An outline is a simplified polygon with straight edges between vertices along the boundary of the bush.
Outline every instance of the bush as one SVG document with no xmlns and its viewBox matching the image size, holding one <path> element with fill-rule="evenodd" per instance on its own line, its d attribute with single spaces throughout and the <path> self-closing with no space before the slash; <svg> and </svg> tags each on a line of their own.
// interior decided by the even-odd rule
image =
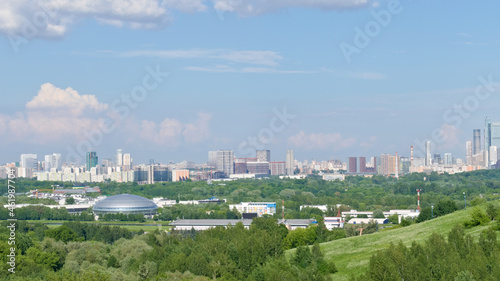
<svg viewBox="0 0 500 281">
<path fill-rule="evenodd" d="M 490 220 L 495 220 L 496 217 L 498 212 L 498 208 L 496 207 L 491 203 L 490 202 L 487 206 L 487 208 L 486 213 Z"/>
<path fill-rule="evenodd" d="M 382 210 L 378 209 L 374 211 L 373 214 L 373 218 L 385 218 L 385 217 Z"/>
<path fill-rule="evenodd" d="M 478 207 L 477 207 L 473 209 L 471 216 L 472 217 L 471 220 L 465 222 L 464 225 L 467 228 L 485 224 L 489 222 L 490 220 L 489 218 L 484 211 L 483 211 Z"/>
<path fill-rule="evenodd" d="M 408 218 L 406 219 L 402 219 L 400 225 L 403 227 L 408 226 L 412 224 L 412 220 Z"/>
</svg>

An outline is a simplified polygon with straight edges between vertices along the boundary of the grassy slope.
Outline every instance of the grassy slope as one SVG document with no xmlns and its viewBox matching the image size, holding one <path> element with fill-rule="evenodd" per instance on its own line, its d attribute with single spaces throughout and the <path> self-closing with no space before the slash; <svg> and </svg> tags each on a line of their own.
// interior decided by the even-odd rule
<svg viewBox="0 0 500 281">
<path fill-rule="evenodd" d="M 325 253 L 326 258 L 335 262 L 338 272 L 331 276 L 336 280 L 349 280 L 352 275 L 359 275 L 365 272 L 368 268 L 370 257 L 379 250 L 386 248 L 391 242 L 398 243 L 401 241 L 408 246 L 414 241 L 421 243 L 433 232 L 446 236 L 453 227 L 457 224 L 461 224 L 470 218 L 470 214 L 473 208 L 467 208 L 467 210 L 458 211 L 454 213 L 421 223 L 388 231 L 384 231 L 368 235 L 348 238 L 329 242 L 321 244 L 321 248 Z M 478 237 L 481 232 L 489 226 L 480 226 L 470 229 L 466 229 L 466 233 Z M 500 208 L 500 200 L 493 203 Z M 487 205 L 482 205 L 484 210 Z"/>
</svg>

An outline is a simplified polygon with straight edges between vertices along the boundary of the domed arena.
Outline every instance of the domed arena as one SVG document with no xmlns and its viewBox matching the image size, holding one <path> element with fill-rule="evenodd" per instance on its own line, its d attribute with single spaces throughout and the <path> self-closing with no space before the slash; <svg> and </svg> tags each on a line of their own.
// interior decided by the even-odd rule
<svg viewBox="0 0 500 281">
<path fill-rule="evenodd" d="M 155 215 L 158 208 L 156 204 L 152 201 L 143 197 L 135 195 L 126 194 L 122 194 L 109 197 L 98 202 L 94 205 L 93 210 L 94 214 L 98 215 L 111 214 L 121 213 L 126 214 L 134 214 Z"/>
</svg>

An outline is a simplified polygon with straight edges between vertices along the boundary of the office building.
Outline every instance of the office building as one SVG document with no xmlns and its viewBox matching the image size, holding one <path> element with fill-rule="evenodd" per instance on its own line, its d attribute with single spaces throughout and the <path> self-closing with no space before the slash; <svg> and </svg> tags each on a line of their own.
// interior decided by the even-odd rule
<svg viewBox="0 0 500 281">
<path fill-rule="evenodd" d="M 234 174 L 234 152 L 231 150 L 219 150 L 221 151 L 217 151 L 217 162 L 216 166 L 217 170 L 224 173 L 226 177 L 228 177 L 233 174 Z"/>
<path fill-rule="evenodd" d="M 234 173 L 237 174 L 245 174 L 248 172 L 247 169 L 247 163 L 246 158 L 239 158 L 235 159 L 234 169 Z"/>
<path fill-rule="evenodd" d="M 270 157 L 270 150 L 257 150 L 256 153 L 257 161 L 260 162 L 270 162 L 271 158 Z"/>
<path fill-rule="evenodd" d="M 496 165 L 498 161 L 498 150 L 497 146 L 490 146 L 489 153 L 489 164 L 492 165 Z"/>
<path fill-rule="evenodd" d="M 38 171 L 38 165 L 37 154 L 21 154 L 20 159 L 19 165 L 21 169 L 22 168 L 30 169 L 33 171 Z"/>
<path fill-rule="evenodd" d="M 294 153 L 292 149 L 288 149 L 286 153 L 286 171 L 287 175 L 294 175 L 294 171 L 295 167 L 294 162 Z"/>
<path fill-rule="evenodd" d="M 162 166 L 156 164 L 154 165 L 142 165 L 134 167 L 133 176 L 134 180 L 141 184 L 153 184 L 156 182 L 164 182 L 171 181 L 172 177 L 171 178 L 172 173 L 169 171 L 168 167 Z"/>
<path fill-rule="evenodd" d="M 472 150 L 473 152 L 472 145 L 472 141 L 467 141 L 466 144 L 466 163 L 468 166 L 472 165 Z"/>
<path fill-rule="evenodd" d="M 229 209 L 231 210 L 235 209 L 241 214 L 251 213 L 256 214 L 260 217 L 265 214 L 272 215 L 276 214 L 276 203 L 274 202 L 243 202 L 239 204 L 233 204 L 229 205 Z"/>
<path fill-rule="evenodd" d="M 451 153 L 445 153 L 444 156 L 444 165 L 452 165 L 453 163 L 452 157 Z"/>
<path fill-rule="evenodd" d="M 484 150 L 489 152 L 489 149 L 491 145 L 491 121 L 487 116 L 485 119 L 484 139 Z M 488 157 L 488 162 L 489 160 L 489 155 Z"/>
<path fill-rule="evenodd" d="M 172 170 L 172 182 L 183 181 L 189 179 L 189 170 Z"/>
<path fill-rule="evenodd" d="M 490 132 L 491 137 L 490 146 L 496 146 L 497 148 L 500 147 L 500 122 L 495 122 L 491 123 L 491 134 Z"/>
<path fill-rule="evenodd" d="M 87 151 L 86 158 L 86 171 L 90 171 L 91 169 L 92 168 L 97 166 L 98 164 L 98 158 L 96 152 L 92 151 L 88 152 Z"/>
<path fill-rule="evenodd" d="M 56 168 L 54 169 L 60 170 L 61 168 L 61 154 L 53 153 L 55 154 L 49 155 L 45 155 L 44 158 L 44 170 L 47 171 L 51 171 L 49 170 Z"/>
<path fill-rule="evenodd" d="M 472 155 L 476 155 L 480 153 L 481 153 L 481 134 L 480 129 L 474 129 L 473 132 L 472 151 Z"/>
<path fill-rule="evenodd" d="M 393 156 L 389 154 L 382 154 L 381 157 L 381 164 L 379 174 L 390 176 L 391 175 L 395 175 L 396 173 L 396 156 Z"/>
<path fill-rule="evenodd" d="M 367 171 L 366 161 L 366 157 L 359 157 L 359 172 L 362 173 L 366 173 Z"/>
<path fill-rule="evenodd" d="M 355 157 L 349 157 L 349 160 L 348 173 L 357 173 L 357 158 Z"/>
<path fill-rule="evenodd" d="M 271 176 L 272 175 L 285 175 L 286 173 L 286 162 L 282 161 L 278 161 L 276 162 L 269 162 L 269 167 Z"/>
<path fill-rule="evenodd" d="M 431 141 L 429 140 L 425 142 L 425 160 L 426 166 L 430 166 L 432 165 L 431 148 Z"/>
<path fill-rule="evenodd" d="M 247 169 L 249 174 L 264 174 L 269 175 L 269 162 L 248 162 L 246 163 Z"/>
<path fill-rule="evenodd" d="M 122 166 L 123 164 L 123 153 L 122 149 L 117 149 L 117 153 L 115 157 L 115 165 L 118 166 Z"/>
<path fill-rule="evenodd" d="M 52 159 L 51 164 L 52 164 L 52 168 L 56 168 L 58 171 L 60 170 L 62 165 L 61 160 L 61 154 L 57 153 L 53 153 L 52 155 Z"/>
<path fill-rule="evenodd" d="M 127 153 L 123 154 L 122 162 L 123 166 L 124 169 L 127 170 L 131 169 L 132 165 L 132 159 L 130 153 Z"/>
<path fill-rule="evenodd" d="M 217 163 L 217 151 L 209 151 L 208 154 L 208 165 L 214 167 L 216 167 Z"/>
</svg>

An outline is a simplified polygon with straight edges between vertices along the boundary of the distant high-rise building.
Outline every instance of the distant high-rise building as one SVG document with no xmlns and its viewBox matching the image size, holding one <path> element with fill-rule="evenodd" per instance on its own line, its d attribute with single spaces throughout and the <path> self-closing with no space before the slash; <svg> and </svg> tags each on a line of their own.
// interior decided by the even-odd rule
<svg viewBox="0 0 500 281">
<path fill-rule="evenodd" d="M 208 165 L 214 167 L 216 167 L 217 163 L 217 151 L 209 151 L 208 154 Z"/>
<path fill-rule="evenodd" d="M 55 169 L 60 170 L 62 165 L 61 160 L 61 154 L 57 153 L 53 153 L 52 155 L 52 159 L 51 164 L 52 164 L 52 168 L 57 168 Z"/>
<path fill-rule="evenodd" d="M 357 158 L 355 157 L 349 157 L 348 173 L 357 173 Z"/>
<path fill-rule="evenodd" d="M 129 169 L 131 169 L 132 165 L 132 160 L 131 155 L 130 153 L 127 153 L 123 154 L 123 167 L 128 170 Z"/>
<path fill-rule="evenodd" d="M 234 152 L 231 150 L 219 150 L 221 151 L 217 151 L 217 164 L 216 166 L 217 170 L 222 172 L 228 177 L 232 174 L 234 174 Z"/>
<path fill-rule="evenodd" d="M 103 167 L 111 167 L 113 163 L 112 159 L 108 158 L 103 158 L 101 162 Z"/>
<path fill-rule="evenodd" d="M 361 173 L 365 173 L 367 172 L 366 167 L 366 157 L 359 157 L 359 172 Z"/>
<path fill-rule="evenodd" d="M 431 150 L 431 141 L 429 140 L 425 142 L 425 151 L 426 155 L 425 158 L 426 166 L 430 166 L 432 165 Z"/>
<path fill-rule="evenodd" d="M 480 153 L 481 153 L 481 134 L 480 129 L 474 129 L 473 132 L 472 151 L 472 155 L 476 155 Z"/>
<path fill-rule="evenodd" d="M 269 175 L 269 162 L 247 162 L 246 165 L 247 165 L 247 169 L 249 174 L 265 174 Z"/>
<path fill-rule="evenodd" d="M 471 164 L 472 166 L 472 150 L 473 152 L 472 145 L 472 141 L 467 141 L 466 144 L 466 164 L 470 166 Z"/>
<path fill-rule="evenodd" d="M 294 171 L 295 167 L 294 162 L 294 154 L 293 149 L 288 149 L 286 153 L 286 171 L 287 175 L 294 175 Z"/>
<path fill-rule="evenodd" d="M 484 139 L 484 150 L 488 152 L 491 145 L 491 121 L 487 116 L 485 119 Z M 488 162 L 489 160 L 489 155 L 488 157 Z"/>
<path fill-rule="evenodd" d="M 247 168 L 247 163 L 246 158 L 236 158 L 235 160 L 234 169 L 234 173 L 237 174 L 244 174 L 248 173 Z"/>
<path fill-rule="evenodd" d="M 489 153 L 489 158 L 490 156 L 489 162 L 490 160 L 490 165 L 496 165 L 496 164 L 498 161 L 498 150 L 497 146 L 490 146 Z"/>
<path fill-rule="evenodd" d="M 97 155 L 95 151 L 89 151 L 91 152 L 87 152 L 86 157 L 86 170 L 89 171 L 92 169 L 90 168 L 96 167 L 98 164 L 98 159 Z"/>
<path fill-rule="evenodd" d="M 270 154 L 270 150 L 257 150 L 256 153 L 257 161 L 260 162 L 270 162 L 271 159 Z"/>
<path fill-rule="evenodd" d="M 452 165 L 453 163 L 453 161 L 451 153 L 445 153 L 444 156 L 444 165 Z"/>
<path fill-rule="evenodd" d="M 44 157 L 45 167 L 45 171 L 49 171 L 53 168 L 60 170 L 61 168 L 61 154 L 55 153 L 51 155 L 45 155 Z"/>
<path fill-rule="evenodd" d="M 410 171 L 411 162 L 411 158 L 407 157 L 400 157 L 399 162 L 399 168 L 400 174 L 408 174 Z"/>
<path fill-rule="evenodd" d="M 433 163 L 438 164 L 442 164 L 442 159 L 440 154 L 439 153 L 435 153 L 434 155 L 433 153 Z"/>
<path fill-rule="evenodd" d="M 500 146 L 500 122 L 495 122 L 491 123 L 491 134 L 490 132 L 491 137 L 490 146 L 496 146 L 498 149 Z"/>
<path fill-rule="evenodd" d="M 123 153 L 122 149 L 117 149 L 117 153 L 115 157 L 115 165 L 118 166 L 122 166 L 123 164 Z"/>
<path fill-rule="evenodd" d="M 50 171 L 52 167 L 52 155 L 45 155 L 44 158 L 44 170 L 46 171 Z"/>
<path fill-rule="evenodd" d="M 396 173 L 396 156 L 394 156 L 387 154 L 382 154 L 381 157 L 381 165 L 379 173 L 383 175 L 385 175 L 389 176 L 393 174 L 395 175 Z"/>
<path fill-rule="evenodd" d="M 286 173 L 286 162 L 282 161 L 277 161 L 279 162 L 269 162 L 269 167 L 271 175 L 285 175 Z"/>
<path fill-rule="evenodd" d="M 32 171 L 37 171 L 38 169 L 38 165 L 37 154 L 21 154 L 20 159 L 19 166 L 22 168 L 26 168 L 34 170 Z"/>
</svg>

